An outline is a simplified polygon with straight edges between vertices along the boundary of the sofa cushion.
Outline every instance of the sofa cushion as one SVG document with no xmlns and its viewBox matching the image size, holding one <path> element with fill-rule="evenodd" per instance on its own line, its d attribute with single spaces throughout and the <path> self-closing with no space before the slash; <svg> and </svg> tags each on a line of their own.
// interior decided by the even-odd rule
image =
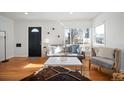
<svg viewBox="0 0 124 93">
<path fill-rule="evenodd" d="M 77 50 L 77 52 L 80 56 L 82 52 L 82 47 L 78 47 Z"/>
<path fill-rule="evenodd" d="M 99 47 L 100 48 L 96 48 L 95 51 L 96 52 L 96 56 L 103 57 L 103 51 L 104 53 L 103 48 Z"/>
<path fill-rule="evenodd" d="M 108 58 L 113 59 L 114 57 L 113 58 L 114 50 L 115 49 L 109 48 L 101 48 L 103 47 L 99 48 L 98 53 L 97 52 L 96 56 Z"/>
<path fill-rule="evenodd" d="M 71 53 L 77 53 L 77 49 L 79 48 L 79 45 L 71 45 L 70 47 Z"/>
<path fill-rule="evenodd" d="M 106 58 L 100 57 L 92 57 L 92 61 L 91 62 L 102 67 L 111 68 L 112 68 L 113 64 L 114 64 L 114 60 Z"/>
<path fill-rule="evenodd" d="M 103 51 L 104 49 L 103 53 L 103 57 L 113 59 L 114 58 L 113 53 L 114 55 L 114 49 L 110 48 L 104 48 Z"/>
</svg>

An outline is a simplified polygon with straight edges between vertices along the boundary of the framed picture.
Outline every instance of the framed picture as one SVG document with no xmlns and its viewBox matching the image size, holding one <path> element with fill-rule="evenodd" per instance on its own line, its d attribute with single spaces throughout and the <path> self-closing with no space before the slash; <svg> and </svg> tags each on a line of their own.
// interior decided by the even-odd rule
<svg viewBox="0 0 124 93">
<path fill-rule="evenodd" d="M 87 27 L 85 34 L 85 38 L 89 38 L 89 29 Z"/>
</svg>

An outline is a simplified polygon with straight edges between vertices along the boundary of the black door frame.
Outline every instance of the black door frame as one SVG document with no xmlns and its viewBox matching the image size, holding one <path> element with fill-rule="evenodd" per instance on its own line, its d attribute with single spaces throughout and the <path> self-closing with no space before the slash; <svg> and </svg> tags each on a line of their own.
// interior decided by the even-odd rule
<svg viewBox="0 0 124 93">
<path fill-rule="evenodd" d="M 32 26 L 28 27 L 28 57 L 30 57 L 29 54 L 29 28 L 32 27 L 30 28 L 35 28 L 40 27 L 41 29 L 41 40 L 40 42 L 41 46 L 40 44 L 41 48 L 40 46 L 41 50 L 40 48 L 41 52 L 40 50 L 41 54 L 42 57 L 42 27 L 40 26 Z"/>
</svg>

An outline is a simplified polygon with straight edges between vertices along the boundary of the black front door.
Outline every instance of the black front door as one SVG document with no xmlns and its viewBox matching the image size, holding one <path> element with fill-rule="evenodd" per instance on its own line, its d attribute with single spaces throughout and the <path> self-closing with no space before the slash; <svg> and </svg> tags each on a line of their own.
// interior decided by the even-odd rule
<svg viewBox="0 0 124 93">
<path fill-rule="evenodd" d="M 41 27 L 30 27 L 28 28 L 29 34 L 29 51 L 28 54 L 29 52 L 29 57 L 40 57 L 41 55 Z"/>
</svg>

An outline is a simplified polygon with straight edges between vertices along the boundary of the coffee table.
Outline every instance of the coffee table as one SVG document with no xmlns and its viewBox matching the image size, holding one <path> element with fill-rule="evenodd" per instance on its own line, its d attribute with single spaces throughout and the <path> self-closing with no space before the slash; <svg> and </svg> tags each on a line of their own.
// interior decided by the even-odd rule
<svg viewBox="0 0 124 93">
<path fill-rule="evenodd" d="M 50 66 L 79 66 L 80 67 L 81 75 L 82 73 L 82 64 L 78 58 L 76 57 L 49 57 L 47 61 L 45 62 L 44 66 L 47 66 L 45 67 Z"/>
</svg>

